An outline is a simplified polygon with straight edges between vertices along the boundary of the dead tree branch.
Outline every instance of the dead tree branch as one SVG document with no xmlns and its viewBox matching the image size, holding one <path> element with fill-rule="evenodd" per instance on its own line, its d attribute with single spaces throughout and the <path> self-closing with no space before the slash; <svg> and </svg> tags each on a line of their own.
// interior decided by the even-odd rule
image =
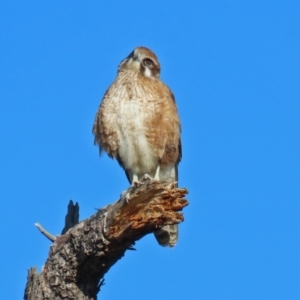
<svg viewBox="0 0 300 300">
<path fill-rule="evenodd" d="M 49 256 L 41 273 L 37 272 L 36 268 L 31 268 L 28 273 L 28 280 L 24 300 L 59 300 L 63 299 L 90 300 L 95 300 L 106 273 L 118 260 L 124 256 L 126 250 L 133 249 L 134 242 L 164 225 L 171 224 L 177 224 L 183 221 L 183 215 L 179 212 L 189 203 L 184 198 L 187 193 L 187 189 L 174 188 L 174 184 L 163 182 L 153 182 L 147 181 L 138 188 L 130 188 L 127 194 L 116 202 L 103 208 L 89 218 L 79 223 L 60 236 L 57 236 L 50 250 Z M 78 206 L 75 210 L 73 205 L 74 216 L 73 220 L 76 224 L 76 216 L 78 216 Z"/>
</svg>

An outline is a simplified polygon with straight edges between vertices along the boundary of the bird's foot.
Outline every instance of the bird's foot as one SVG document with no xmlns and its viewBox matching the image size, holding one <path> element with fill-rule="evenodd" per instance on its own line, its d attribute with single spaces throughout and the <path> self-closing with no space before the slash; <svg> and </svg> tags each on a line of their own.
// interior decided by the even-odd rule
<svg viewBox="0 0 300 300">
<path fill-rule="evenodd" d="M 143 186 L 143 183 L 137 180 L 133 180 L 132 185 L 131 183 L 131 187 L 133 187 L 137 188 L 141 186 L 142 184 Z"/>
<path fill-rule="evenodd" d="M 123 191 L 120 196 L 120 198 L 124 198 L 127 203 L 129 203 L 130 197 L 130 192 L 128 191 L 130 189 L 128 189 L 124 191 Z"/>
<path fill-rule="evenodd" d="M 133 181 L 130 188 L 126 190 L 121 193 L 121 198 L 124 198 L 127 203 L 129 203 L 131 195 L 131 191 L 132 193 L 133 189 L 135 189 L 139 187 L 144 184 L 145 183 L 143 183 L 139 181 Z"/>
<path fill-rule="evenodd" d="M 150 180 L 150 182 L 160 181 L 159 180 L 159 176 L 156 176 L 156 175 L 153 177 L 152 178 L 149 174 L 145 174 L 142 179 L 143 181 Z"/>
<path fill-rule="evenodd" d="M 142 185 L 143 183 L 138 180 L 138 176 L 135 174 L 133 174 L 133 178 L 132 180 L 131 187 L 136 188 Z"/>
<path fill-rule="evenodd" d="M 148 180 L 153 181 L 153 176 L 152 178 L 149 174 L 145 174 L 142 178 L 143 182 L 144 181 Z"/>
</svg>

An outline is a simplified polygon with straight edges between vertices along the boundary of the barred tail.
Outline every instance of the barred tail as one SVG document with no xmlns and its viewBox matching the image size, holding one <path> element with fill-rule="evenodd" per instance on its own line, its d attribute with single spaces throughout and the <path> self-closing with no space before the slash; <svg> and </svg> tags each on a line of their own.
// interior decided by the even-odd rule
<svg viewBox="0 0 300 300">
<path fill-rule="evenodd" d="M 156 239 L 161 246 L 166 246 L 173 247 L 176 245 L 178 238 L 178 225 L 176 224 L 172 225 L 166 225 L 164 226 L 160 229 L 155 231 L 154 234 Z"/>
</svg>

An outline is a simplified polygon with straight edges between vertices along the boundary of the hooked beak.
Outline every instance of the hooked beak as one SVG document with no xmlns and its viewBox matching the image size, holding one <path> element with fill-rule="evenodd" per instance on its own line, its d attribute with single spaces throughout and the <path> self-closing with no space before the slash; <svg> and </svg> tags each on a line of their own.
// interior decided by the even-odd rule
<svg viewBox="0 0 300 300">
<path fill-rule="evenodd" d="M 132 60 L 135 61 L 140 62 L 140 55 L 138 52 L 136 55 L 135 53 L 132 57 Z"/>
</svg>

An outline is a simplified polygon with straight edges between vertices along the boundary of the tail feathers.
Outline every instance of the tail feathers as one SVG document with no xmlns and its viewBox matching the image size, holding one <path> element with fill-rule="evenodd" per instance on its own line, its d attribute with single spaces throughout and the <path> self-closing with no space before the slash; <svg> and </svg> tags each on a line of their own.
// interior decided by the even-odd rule
<svg viewBox="0 0 300 300">
<path fill-rule="evenodd" d="M 173 247 L 176 245 L 178 238 L 178 225 L 176 224 L 172 225 L 168 225 L 164 226 L 160 229 L 154 232 L 155 237 L 158 242 L 161 246 L 166 246 Z"/>
</svg>

